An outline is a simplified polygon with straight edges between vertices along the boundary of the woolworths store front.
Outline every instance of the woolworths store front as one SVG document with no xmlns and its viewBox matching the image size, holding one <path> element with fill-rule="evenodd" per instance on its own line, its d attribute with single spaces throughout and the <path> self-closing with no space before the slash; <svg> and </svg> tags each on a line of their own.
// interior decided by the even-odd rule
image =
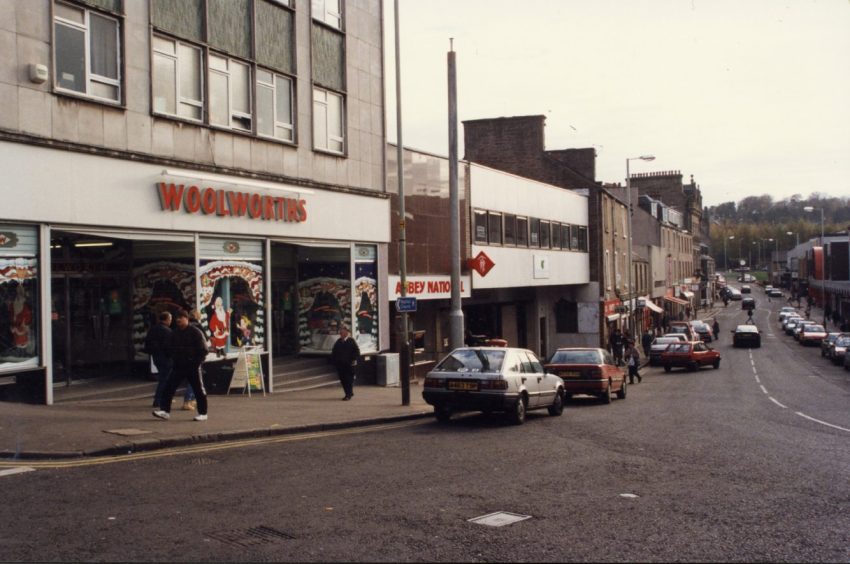
<svg viewBox="0 0 850 564">
<path fill-rule="evenodd" d="M 389 343 L 388 303 L 386 261 L 389 232 L 389 203 L 382 193 L 325 190 L 125 161 L 16 144 L 1 143 L 0 162 L 6 181 L 0 189 L 4 203 L 0 216 L 0 392 L 2 398 L 52 403 L 53 387 L 98 377 L 142 377 L 149 368 L 141 348 L 147 329 L 159 310 L 197 310 L 210 347 L 207 363 L 211 370 L 232 363 L 244 346 L 260 346 L 269 388 L 275 386 L 274 359 L 295 355 L 327 355 L 342 325 L 349 326 L 364 352 L 385 350 Z"/>
</svg>

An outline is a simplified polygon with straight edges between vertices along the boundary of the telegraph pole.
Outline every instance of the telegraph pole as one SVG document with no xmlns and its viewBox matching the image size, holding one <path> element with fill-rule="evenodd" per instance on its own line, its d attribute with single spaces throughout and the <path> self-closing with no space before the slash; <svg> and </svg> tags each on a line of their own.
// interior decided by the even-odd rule
<svg viewBox="0 0 850 564">
<path fill-rule="evenodd" d="M 453 40 L 450 38 L 450 50 L 447 55 L 448 71 L 448 97 L 449 119 L 448 123 L 449 141 L 449 171 L 450 205 L 451 283 L 450 338 L 451 350 L 463 346 L 464 320 L 461 304 L 460 255 L 460 226 L 459 203 L 458 169 L 457 110 L 456 74 L 455 52 L 453 50 Z"/>
<path fill-rule="evenodd" d="M 396 92 L 397 134 L 397 165 L 399 209 L 399 260 L 401 291 L 401 297 L 407 297 L 406 271 L 406 218 L 404 185 L 402 127 L 401 78 L 399 24 L 399 1 L 395 0 L 394 4 Z M 401 348 L 400 352 L 402 405 L 406 406 L 410 405 L 410 344 L 407 312 L 401 312 Z"/>
</svg>

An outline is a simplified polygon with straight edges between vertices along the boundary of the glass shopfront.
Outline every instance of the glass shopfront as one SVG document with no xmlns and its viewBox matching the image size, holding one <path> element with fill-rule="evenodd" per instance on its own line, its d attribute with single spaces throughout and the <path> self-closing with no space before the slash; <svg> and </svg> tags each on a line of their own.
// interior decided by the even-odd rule
<svg viewBox="0 0 850 564">
<path fill-rule="evenodd" d="M 0 372 L 11 371 L 38 366 L 38 327 L 39 311 L 38 304 L 39 288 L 38 265 L 38 235 L 36 226 L 6 225 L 0 223 Z"/>
</svg>

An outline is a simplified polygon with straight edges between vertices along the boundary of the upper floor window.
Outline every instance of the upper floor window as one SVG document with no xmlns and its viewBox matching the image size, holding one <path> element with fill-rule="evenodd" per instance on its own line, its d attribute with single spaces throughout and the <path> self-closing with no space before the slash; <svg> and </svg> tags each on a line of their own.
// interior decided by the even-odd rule
<svg viewBox="0 0 850 564">
<path fill-rule="evenodd" d="M 292 92 L 292 80 L 285 76 L 260 69 L 257 69 L 257 130 L 258 134 L 294 142 L 294 136 Z"/>
<path fill-rule="evenodd" d="M 502 214 L 492 212 L 488 212 L 488 233 L 489 243 L 495 245 L 502 245 Z"/>
<path fill-rule="evenodd" d="M 199 121 L 203 119 L 202 53 L 199 48 L 170 39 L 154 36 L 153 41 L 153 107 L 155 112 L 172 115 Z"/>
<path fill-rule="evenodd" d="M 550 222 L 541 220 L 540 223 L 540 248 L 550 248 Z"/>
<path fill-rule="evenodd" d="M 56 1 L 54 5 L 54 37 L 55 85 L 57 89 L 76 93 L 94 98 L 117 103 L 121 100 L 120 48 L 120 23 L 118 19 L 92 10 Z"/>
<path fill-rule="evenodd" d="M 248 65 L 237 60 L 210 54 L 209 63 L 210 124 L 248 131 L 252 130 L 251 84 L 251 69 Z"/>
<path fill-rule="evenodd" d="M 553 222 L 551 227 L 552 239 L 552 248 L 557 249 L 561 249 L 561 224 Z"/>
<path fill-rule="evenodd" d="M 344 108 L 343 97 L 336 93 L 316 87 L 314 87 L 313 120 L 314 148 L 342 154 L 344 150 Z"/>
<path fill-rule="evenodd" d="M 475 210 L 474 215 L 474 241 L 477 243 L 487 243 L 488 228 L 487 223 L 487 212 L 485 211 Z"/>
<path fill-rule="evenodd" d="M 516 232 L 516 242 L 517 246 L 528 247 L 528 219 L 525 217 L 516 217 L 516 224 L 517 227 Z"/>
<path fill-rule="evenodd" d="M 342 17 L 341 0 L 312 0 L 312 17 L 336 29 L 342 29 Z"/>
<path fill-rule="evenodd" d="M 539 235 L 540 231 L 540 220 L 536 218 L 532 218 L 530 221 L 530 234 L 529 243 L 531 247 L 540 247 L 540 239 Z"/>
<path fill-rule="evenodd" d="M 504 219 L 504 245 L 515 245 L 517 241 L 516 232 L 516 216 L 509 214 L 505 214 Z"/>
</svg>

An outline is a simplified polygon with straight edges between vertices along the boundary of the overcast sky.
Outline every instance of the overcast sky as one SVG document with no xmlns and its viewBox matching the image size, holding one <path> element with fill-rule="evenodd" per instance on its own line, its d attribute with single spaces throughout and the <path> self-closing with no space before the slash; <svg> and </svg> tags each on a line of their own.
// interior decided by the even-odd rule
<svg viewBox="0 0 850 564">
<path fill-rule="evenodd" d="M 850 197 L 850 0 L 400 0 L 403 145 L 448 156 L 446 54 L 452 37 L 458 60 L 458 120 L 540 114 L 546 115 L 546 149 L 596 147 L 598 181 L 625 182 L 625 158 L 654 153 L 655 162 L 632 161 L 632 173 L 680 169 L 686 180 L 693 174 L 707 206 L 769 192 L 775 199 L 814 192 Z M 385 0 L 388 139 L 396 141 L 393 0 Z M 459 125 L 460 154 L 463 158 L 463 124 Z"/>
</svg>

